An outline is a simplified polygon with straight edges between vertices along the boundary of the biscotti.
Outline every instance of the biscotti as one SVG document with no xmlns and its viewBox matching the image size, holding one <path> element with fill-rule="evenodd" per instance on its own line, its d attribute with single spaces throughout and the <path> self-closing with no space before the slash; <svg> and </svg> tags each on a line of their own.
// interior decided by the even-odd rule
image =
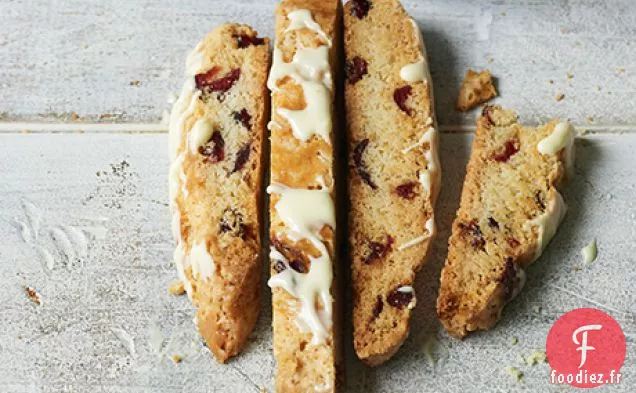
<svg viewBox="0 0 636 393">
<path fill-rule="evenodd" d="M 497 106 L 486 106 L 477 122 L 477 128 L 460 203 L 449 241 L 448 257 L 442 272 L 439 296 L 437 302 L 437 314 L 447 331 L 453 336 L 460 337 L 478 329 L 485 330 L 495 325 L 505 304 L 517 294 L 525 282 L 524 269 L 539 257 L 554 234 L 566 211 L 566 205 L 557 188 L 573 166 L 574 129 L 569 123 L 556 121 L 534 128 L 524 127 L 517 123 L 516 113 Z"/>
<path fill-rule="evenodd" d="M 277 363 L 276 392 L 334 392 L 337 388 L 341 370 L 339 301 L 337 291 L 336 227 L 334 161 L 335 142 L 334 117 L 334 96 L 337 78 L 335 70 L 338 59 L 340 0 L 283 0 L 276 10 L 276 39 L 268 84 L 272 92 L 271 151 L 271 185 L 267 188 L 270 195 L 270 248 L 273 315 L 273 348 Z"/>
<path fill-rule="evenodd" d="M 225 24 L 210 32 L 188 57 L 186 64 L 186 81 L 171 113 L 169 134 L 171 167 L 169 179 L 173 234 L 176 241 L 174 260 L 188 295 L 198 310 L 194 321 L 209 348 L 219 362 L 223 362 L 240 351 L 257 320 L 260 306 L 262 259 L 260 255 L 259 216 L 262 182 L 263 141 L 269 109 L 266 80 L 270 59 L 267 39 L 258 37 L 256 32 L 246 25 Z"/>
<path fill-rule="evenodd" d="M 419 28 L 397 0 L 348 1 L 344 11 L 344 38 L 346 62 L 345 100 L 350 158 L 349 163 L 349 240 L 352 265 L 354 348 L 359 358 L 369 365 L 377 365 L 392 356 L 400 347 L 409 334 L 409 319 L 416 302 L 413 285 L 416 273 L 424 263 L 436 232 L 434 209 L 440 186 L 440 168 L 438 160 L 438 133 L 435 119 L 432 86 L 425 48 Z"/>
</svg>

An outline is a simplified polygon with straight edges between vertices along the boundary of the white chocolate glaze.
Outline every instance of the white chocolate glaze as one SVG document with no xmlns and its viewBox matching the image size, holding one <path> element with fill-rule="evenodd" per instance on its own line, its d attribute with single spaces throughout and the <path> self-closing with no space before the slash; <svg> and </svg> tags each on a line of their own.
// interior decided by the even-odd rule
<svg viewBox="0 0 636 393">
<path fill-rule="evenodd" d="M 552 196 L 548 195 L 549 203 L 544 212 L 527 223 L 525 227 L 536 227 L 538 238 L 533 260 L 538 259 L 547 245 L 553 237 L 559 225 L 563 219 L 567 210 L 567 206 L 564 201 L 561 195 L 556 189 L 552 189 Z"/>
<path fill-rule="evenodd" d="M 572 125 L 568 122 L 559 122 L 554 128 L 551 134 L 538 143 L 537 148 L 540 153 L 546 155 L 555 155 L 564 149 L 564 156 L 568 178 L 572 174 L 574 163 L 574 147 L 575 131 Z"/>
<path fill-rule="evenodd" d="M 335 229 L 335 207 L 328 190 L 316 190 L 294 189 L 279 185 L 270 185 L 266 192 L 279 194 L 279 198 L 274 207 L 278 215 L 286 226 L 285 234 L 290 240 L 297 241 L 304 239 L 308 239 L 320 253 L 319 258 L 309 256 L 310 264 L 308 273 L 299 273 L 290 267 L 288 261 L 279 251 L 274 249 L 270 250 L 270 258 L 285 263 L 286 269 L 270 278 L 268 285 L 272 288 L 282 288 L 300 301 L 300 309 L 297 316 L 297 323 L 301 330 L 307 329 L 313 333 L 312 344 L 318 344 L 325 341 L 331 327 L 332 315 L 332 297 L 330 292 L 333 276 L 331 259 L 326 247 L 320 238 L 319 233 L 324 225 L 328 225 Z M 317 297 L 320 301 L 320 306 L 317 306 Z"/>
<path fill-rule="evenodd" d="M 421 82 L 427 83 L 427 65 L 423 57 L 417 61 L 413 63 L 403 66 L 400 71 L 400 75 L 401 79 L 407 82 L 412 83 L 418 82 L 423 81 Z"/>
<path fill-rule="evenodd" d="M 410 240 L 397 247 L 399 252 L 403 250 L 421 243 L 425 240 L 435 235 L 435 226 L 433 218 L 429 218 L 425 224 L 425 228 L 427 232 L 426 234 L 420 236 Z"/>
<path fill-rule="evenodd" d="M 430 144 L 429 145 L 433 142 L 433 138 L 436 137 L 437 132 L 435 128 L 431 126 L 429 126 L 424 132 L 418 141 L 415 143 L 402 150 L 402 154 L 406 154 L 418 147 L 423 145 L 423 144 L 428 142 Z"/>
<path fill-rule="evenodd" d="M 213 126 L 210 120 L 205 118 L 201 118 L 194 124 L 188 135 L 188 149 L 191 154 L 197 154 L 199 148 L 207 143 L 210 139 L 214 130 Z"/>
<path fill-rule="evenodd" d="M 330 134 L 332 126 L 331 113 L 331 97 L 329 91 L 322 82 L 305 81 L 301 83 L 307 105 L 303 110 L 292 110 L 285 108 L 278 108 L 277 113 L 288 121 L 296 138 L 302 141 L 306 141 L 314 135 L 317 135 L 330 144 Z"/>
<path fill-rule="evenodd" d="M 583 262 L 587 264 L 594 262 L 597 256 L 597 247 L 596 240 L 594 239 L 588 243 L 581 251 L 582 259 L 583 257 Z"/>
<path fill-rule="evenodd" d="M 213 65 L 209 56 L 206 56 L 202 51 L 202 42 L 200 42 L 191 53 L 187 56 L 186 63 L 186 70 L 185 72 L 186 76 L 193 76 L 197 74 L 203 73 L 208 71 Z"/>
<path fill-rule="evenodd" d="M 526 273 L 524 269 L 520 267 L 515 264 L 515 276 L 514 280 L 512 293 L 510 297 L 509 301 L 512 301 L 520 293 L 524 286 L 526 282 Z"/>
<path fill-rule="evenodd" d="M 180 96 L 174 104 L 171 112 L 169 126 L 169 140 L 170 160 L 171 162 L 175 160 L 181 146 L 182 137 L 185 130 L 185 124 L 189 117 L 193 115 L 199 102 L 200 91 L 195 91 L 195 84 L 193 78 L 189 78 L 184 84 Z"/>
<path fill-rule="evenodd" d="M 306 9 L 298 9 L 293 11 L 288 14 L 288 18 L 291 22 L 285 31 L 285 33 L 295 30 L 306 28 L 312 30 L 318 34 L 325 41 L 330 48 L 332 44 L 330 37 L 323 31 L 321 27 L 313 18 L 310 11 Z"/>
<path fill-rule="evenodd" d="M 273 91 L 278 91 L 277 82 L 286 76 L 290 77 L 299 83 L 306 80 L 313 81 L 322 81 L 331 90 L 333 85 L 329 62 L 329 50 L 327 46 L 320 46 L 316 48 L 301 48 L 297 50 L 291 62 L 285 62 L 282 53 L 276 45 L 273 52 L 273 61 L 267 83 L 268 88 Z"/>
</svg>

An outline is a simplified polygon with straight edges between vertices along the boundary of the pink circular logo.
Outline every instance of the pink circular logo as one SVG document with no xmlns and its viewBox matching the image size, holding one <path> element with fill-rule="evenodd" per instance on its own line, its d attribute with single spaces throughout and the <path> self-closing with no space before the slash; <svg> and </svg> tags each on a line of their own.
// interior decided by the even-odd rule
<svg viewBox="0 0 636 393">
<path fill-rule="evenodd" d="M 617 384 L 621 382 L 622 376 L 620 372 L 626 353 L 626 342 L 624 334 L 620 326 L 611 316 L 604 312 L 593 308 L 579 308 L 566 313 L 557 320 L 549 331 L 546 344 L 546 355 L 551 368 L 550 382 L 554 384 L 568 384 L 572 386 L 586 388 L 596 387 L 605 384 Z"/>
</svg>

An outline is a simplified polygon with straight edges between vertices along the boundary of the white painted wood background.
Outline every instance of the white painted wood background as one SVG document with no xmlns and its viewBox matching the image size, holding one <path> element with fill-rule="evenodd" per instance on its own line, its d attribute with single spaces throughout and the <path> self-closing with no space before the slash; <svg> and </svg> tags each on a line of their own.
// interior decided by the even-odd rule
<svg viewBox="0 0 636 393">
<path fill-rule="evenodd" d="M 431 62 L 439 118 L 445 132 L 442 137 L 443 189 L 438 207 L 440 232 L 434 251 L 417 284 L 418 302 L 412 335 L 395 358 L 376 370 L 363 367 L 347 347 L 348 392 L 491 392 L 574 391 L 548 384 L 548 365 L 519 365 L 517 358 L 544 348 L 547 331 L 558 316 L 576 307 L 599 307 L 620 321 L 628 342 L 623 384 L 605 390 L 630 392 L 636 389 L 636 294 L 635 290 L 636 186 L 636 106 L 633 99 L 636 88 L 636 2 L 628 0 L 602 1 L 498 0 L 459 1 L 403 1 L 422 28 Z M 246 352 L 225 366 L 217 365 L 205 351 L 191 323 L 193 312 L 186 299 L 168 296 L 166 287 L 176 276 L 171 261 L 172 244 L 167 203 L 167 138 L 160 122 L 168 93 L 181 86 L 184 56 L 211 27 L 228 19 L 253 24 L 261 33 L 272 36 L 274 1 L 155 0 L 139 2 L 3 0 L 0 5 L 0 238 L 0 280 L 0 393 L 40 392 L 258 392 L 261 386 L 272 391 L 274 363 L 271 353 L 270 314 L 268 302 Z M 565 194 L 570 209 L 561 230 L 542 258 L 528 271 L 529 281 L 524 291 L 506 310 L 500 324 L 491 332 L 475 334 L 462 342 L 448 338 L 434 318 L 434 302 L 450 226 L 458 201 L 470 144 L 470 130 L 475 114 L 457 115 L 452 106 L 463 74 L 468 67 L 491 68 L 502 96 L 496 101 L 519 111 L 524 121 L 534 123 L 559 115 L 593 132 L 577 139 L 576 175 Z M 579 251 L 593 237 L 599 241 L 599 259 L 591 265 L 581 264 Z M 35 306 L 25 297 L 23 286 L 33 286 L 42 294 L 43 306 Z M 111 329 L 124 329 L 134 341 L 135 349 L 131 355 Z M 504 371 L 504 366 L 518 366 L 525 375 L 525 384 L 519 384 Z M 431 335 L 436 338 L 433 364 L 422 349 Z M 42 249 L 52 254 L 52 270 L 43 263 Z M 168 357 L 180 354 L 185 360 L 176 366 Z M 552 97 L 561 91 L 566 97 L 559 103 Z M 509 344 L 512 336 L 520 338 L 517 345 Z"/>
</svg>

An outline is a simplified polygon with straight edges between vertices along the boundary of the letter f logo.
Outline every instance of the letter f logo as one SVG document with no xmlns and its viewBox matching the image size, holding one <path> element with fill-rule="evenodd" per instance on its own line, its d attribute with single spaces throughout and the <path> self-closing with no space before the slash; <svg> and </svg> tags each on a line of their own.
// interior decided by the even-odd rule
<svg viewBox="0 0 636 393">
<path fill-rule="evenodd" d="M 602 327 L 602 325 L 586 325 L 580 327 L 573 332 L 572 339 L 574 343 L 581 346 L 576 349 L 577 351 L 581 351 L 581 362 L 578 368 L 580 368 L 585 364 L 586 360 L 586 355 L 588 350 L 595 350 L 595 348 L 587 345 L 588 339 L 587 341 L 588 335 L 588 330 L 600 330 Z M 582 332 L 582 338 L 581 342 L 577 339 L 577 335 Z"/>
</svg>

